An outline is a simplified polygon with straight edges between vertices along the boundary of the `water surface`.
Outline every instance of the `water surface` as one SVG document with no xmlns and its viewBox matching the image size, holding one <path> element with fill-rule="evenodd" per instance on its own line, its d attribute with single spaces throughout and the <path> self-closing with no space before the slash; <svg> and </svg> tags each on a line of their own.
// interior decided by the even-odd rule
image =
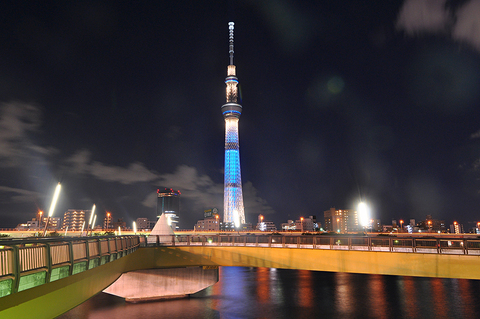
<svg viewBox="0 0 480 319">
<path fill-rule="evenodd" d="M 124 302 L 122 298 L 100 293 L 81 305 L 57 318 L 63 319 L 72 318 L 106 319 L 111 318 L 273 318 L 277 319 L 288 318 L 472 318 L 480 318 L 480 281 L 474 280 L 427 278 L 318 272 L 310 271 L 261 268 L 220 267 L 220 281 L 213 286 L 188 298 L 182 299 L 132 304 Z"/>
</svg>

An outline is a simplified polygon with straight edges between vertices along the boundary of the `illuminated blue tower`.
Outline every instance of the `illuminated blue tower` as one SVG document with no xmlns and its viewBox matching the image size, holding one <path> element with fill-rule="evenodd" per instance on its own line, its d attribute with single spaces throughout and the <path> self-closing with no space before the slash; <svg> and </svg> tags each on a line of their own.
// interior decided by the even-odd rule
<svg viewBox="0 0 480 319">
<path fill-rule="evenodd" d="M 227 69 L 227 76 L 225 80 L 226 86 L 226 104 L 222 106 L 222 113 L 225 120 L 225 161 L 224 184 L 224 223 L 234 223 L 235 227 L 239 228 L 241 224 L 245 224 L 245 218 L 242 187 L 240 163 L 239 147 L 238 123 L 242 110 L 242 106 L 237 103 L 238 95 L 237 90 L 238 80 L 236 76 L 236 69 L 233 62 L 234 46 L 234 23 L 229 21 L 229 50 L 230 62 Z"/>
</svg>

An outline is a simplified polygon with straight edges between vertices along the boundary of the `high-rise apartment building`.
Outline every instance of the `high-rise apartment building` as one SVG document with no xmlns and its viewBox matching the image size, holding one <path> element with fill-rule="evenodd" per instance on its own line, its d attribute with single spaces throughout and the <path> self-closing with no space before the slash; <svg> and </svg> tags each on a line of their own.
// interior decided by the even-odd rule
<svg viewBox="0 0 480 319">
<path fill-rule="evenodd" d="M 178 229 L 179 216 L 180 204 L 180 196 L 181 194 L 179 190 L 176 191 L 170 188 L 166 188 L 163 190 L 157 189 L 157 217 L 159 217 L 163 214 L 165 214 L 168 223 L 172 228 L 174 230 Z"/>
<path fill-rule="evenodd" d="M 336 210 L 333 206 L 330 210 L 324 211 L 325 225 L 325 230 L 330 231 L 342 233 L 359 231 L 363 230 L 359 224 L 357 211 L 353 210 Z"/>
<path fill-rule="evenodd" d="M 86 225 L 84 225 L 85 221 L 85 215 L 89 216 L 90 211 L 92 210 L 82 210 L 68 209 L 64 214 L 62 226 L 62 230 L 66 230 L 68 226 L 68 231 L 81 231 L 82 227 L 86 227 Z M 50 220 L 49 225 L 51 222 Z"/>
</svg>

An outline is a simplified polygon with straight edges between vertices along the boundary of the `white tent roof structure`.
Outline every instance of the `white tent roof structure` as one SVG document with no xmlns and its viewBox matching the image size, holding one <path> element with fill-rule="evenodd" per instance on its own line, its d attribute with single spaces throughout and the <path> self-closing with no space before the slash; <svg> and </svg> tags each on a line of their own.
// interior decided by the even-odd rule
<svg viewBox="0 0 480 319">
<path fill-rule="evenodd" d="M 172 235 L 174 235 L 174 231 L 168 223 L 167 217 L 163 214 L 162 214 L 155 225 L 153 229 L 149 235 L 147 239 L 148 244 L 149 243 L 156 243 L 157 241 L 157 235 L 158 237 L 158 242 L 161 243 L 171 243 L 173 238 Z"/>
</svg>

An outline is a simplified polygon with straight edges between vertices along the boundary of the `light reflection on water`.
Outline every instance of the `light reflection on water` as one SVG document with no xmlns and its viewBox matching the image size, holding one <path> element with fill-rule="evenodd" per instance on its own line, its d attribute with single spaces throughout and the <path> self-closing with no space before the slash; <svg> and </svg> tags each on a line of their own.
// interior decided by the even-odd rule
<svg viewBox="0 0 480 319">
<path fill-rule="evenodd" d="M 130 304 L 126 303 L 120 298 L 101 293 L 58 318 L 64 319 L 77 318 L 105 319 L 112 318 L 283 318 L 449 318 L 478 318 L 480 313 L 480 281 L 469 280 L 350 274 L 262 268 L 220 267 L 220 281 L 215 285 L 186 299 Z"/>
</svg>

